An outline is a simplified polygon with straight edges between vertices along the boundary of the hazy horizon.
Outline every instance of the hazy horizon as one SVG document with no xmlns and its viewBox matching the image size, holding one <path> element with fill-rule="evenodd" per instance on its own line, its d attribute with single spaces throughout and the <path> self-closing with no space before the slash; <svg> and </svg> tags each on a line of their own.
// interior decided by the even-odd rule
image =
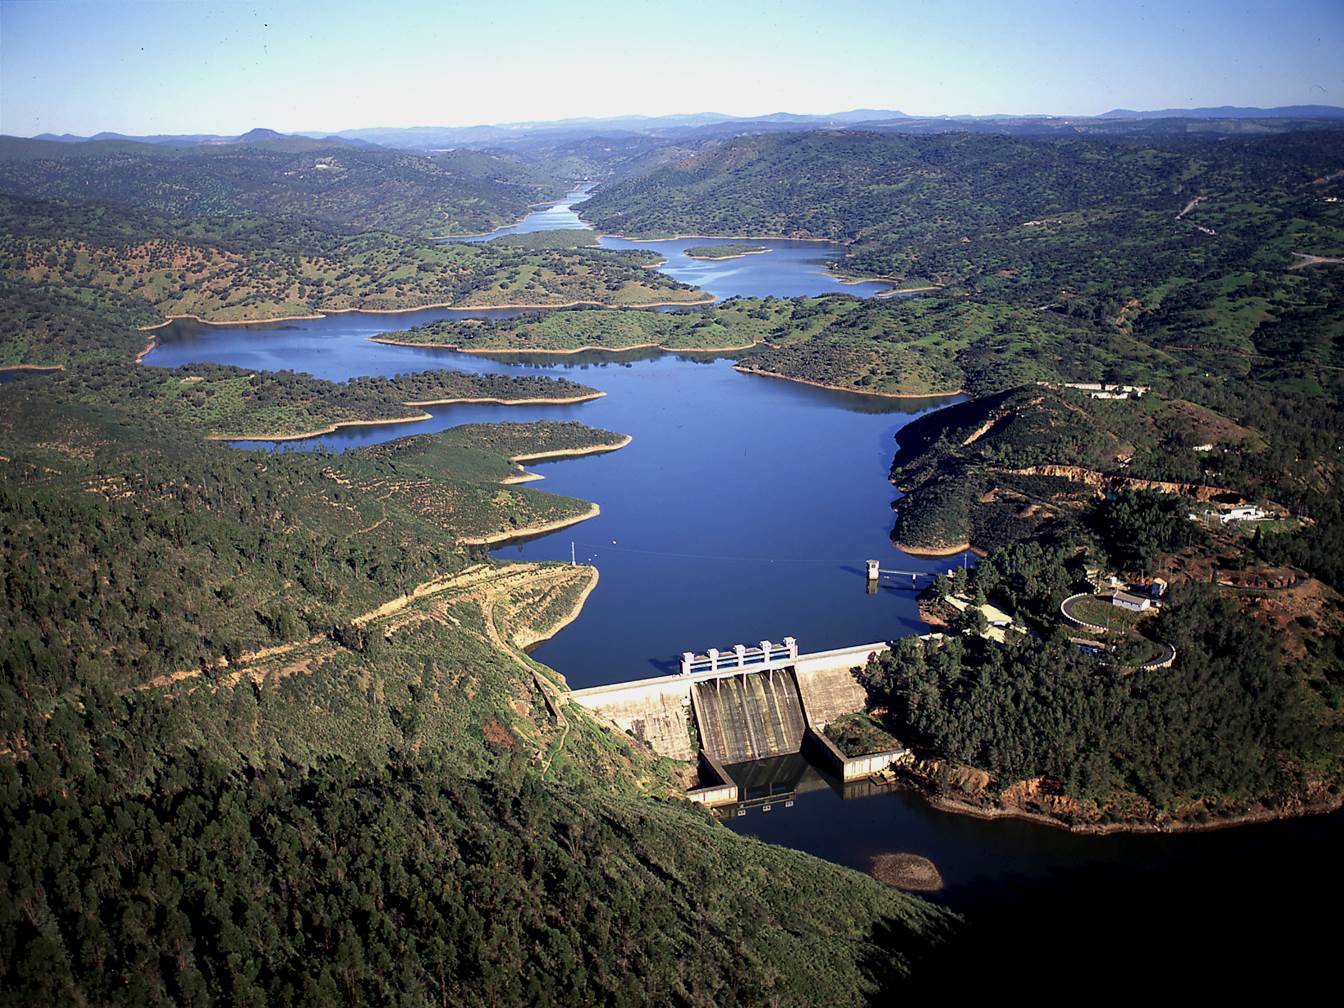
<svg viewBox="0 0 1344 1008">
<path fill-rule="evenodd" d="M 1113 109 L 1344 104 L 1344 4 L 1305 0 L 1266 18 L 1262 6 L 1196 1 L 1178 8 L 1051 2 L 1023 11 L 1001 9 L 985 0 L 952 9 L 919 4 L 893 13 L 890 5 L 846 0 L 823 6 L 801 3 L 686 4 L 672 18 L 664 4 L 598 2 L 575 10 L 530 0 L 508 6 L 399 3 L 379 6 L 293 4 L 263 13 L 246 4 L 40 3 L 0 0 L 0 131 L 9 134 L 240 134 L 258 126 L 292 133 L 423 126 L 456 127 L 593 118 L 680 115 L 689 107 L 748 117 L 782 112 L 818 116 L 858 108 L 895 109 L 912 116 L 1097 115 Z M 629 112 L 632 87 L 640 92 L 643 109 Z"/>
</svg>

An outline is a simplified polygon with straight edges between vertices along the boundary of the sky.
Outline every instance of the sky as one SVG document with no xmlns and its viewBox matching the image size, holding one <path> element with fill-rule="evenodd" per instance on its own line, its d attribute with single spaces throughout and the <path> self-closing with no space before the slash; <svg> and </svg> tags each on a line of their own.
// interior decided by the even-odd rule
<svg viewBox="0 0 1344 1008">
<path fill-rule="evenodd" d="M 0 0 L 0 133 L 240 133 L 258 126 L 289 132 L 384 126 L 450 126 L 591 116 L 705 112 L 751 115 L 780 111 L 825 114 L 859 107 L 894 109 L 917 115 L 1014 113 L 1097 114 L 1116 107 L 1139 109 L 1212 105 L 1344 104 L 1344 0 L 1309 0 L 1140 3 L 972 0 L 938 2 L 695 0 L 428 2 L 158 2 Z"/>
</svg>

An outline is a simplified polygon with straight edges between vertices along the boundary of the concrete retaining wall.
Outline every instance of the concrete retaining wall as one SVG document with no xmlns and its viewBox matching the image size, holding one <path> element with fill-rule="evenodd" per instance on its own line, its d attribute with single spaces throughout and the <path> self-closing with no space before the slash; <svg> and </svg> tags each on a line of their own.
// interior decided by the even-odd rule
<svg viewBox="0 0 1344 1008">
<path fill-rule="evenodd" d="M 571 698 L 583 706 L 611 720 L 620 729 L 647 743 L 655 752 L 670 758 L 689 761 L 696 757 L 690 739 L 690 682 L 681 678 L 674 680 L 661 679 L 628 684 L 625 688 L 606 688 L 588 695 L 581 691 L 570 694 Z"/>
<path fill-rule="evenodd" d="M 807 723 L 814 726 L 824 726 L 844 716 L 864 710 L 866 706 L 866 692 L 852 673 L 854 669 L 865 665 L 871 655 L 885 653 L 890 649 L 885 643 L 873 643 L 802 656 L 795 666 L 795 674 Z"/>
<path fill-rule="evenodd" d="M 734 804 L 739 800 L 740 788 L 731 778 L 724 767 L 710 755 L 702 751 L 699 755 L 699 774 L 701 786 L 686 792 L 688 800 L 711 807 Z"/>
<path fill-rule="evenodd" d="M 908 749 L 890 750 L 857 757 L 848 757 L 820 730 L 809 727 L 806 742 L 810 755 L 823 767 L 847 783 L 868 778 L 885 771 L 892 763 L 910 754 Z"/>
</svg>

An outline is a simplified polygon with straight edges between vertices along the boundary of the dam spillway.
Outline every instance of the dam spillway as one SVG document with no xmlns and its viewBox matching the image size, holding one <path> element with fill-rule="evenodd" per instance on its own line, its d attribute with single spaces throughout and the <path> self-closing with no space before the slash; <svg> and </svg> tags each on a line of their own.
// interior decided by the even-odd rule
<svg viewBox="0 0 1344 1008">
<path fill-rule="evenodd" d="M 793 674 L 789 669 L 772 669 L 713 679 L 692 684 L 691 697 L 702 748 L 722 764 L 733 764 L 800 752 L 806 726 L 800 696 Z"/>
</svg>

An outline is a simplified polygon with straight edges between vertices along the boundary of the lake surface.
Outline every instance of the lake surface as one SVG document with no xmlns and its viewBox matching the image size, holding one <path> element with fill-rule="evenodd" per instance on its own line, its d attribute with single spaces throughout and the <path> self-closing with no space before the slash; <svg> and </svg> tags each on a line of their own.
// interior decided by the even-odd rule
<svg viewBox="0 0 1344 1008">
<path fill-rule="evenodd" d="M 569 560 L 572 542 L 578 561 L 597 565 L 601 580 L 574 624 L 533 651 L 538 659 L 562 672 L 575 688 L 674 671 L 680 652 L 794 636 L 806 651 L 885 640 L 921 629 L 911 590 L 893 579 L 874 595 L 867 594 L 864 560 L 880 557 L 886 566 L 919 571 L 944 570 L 960 560 L 906 557 L 890 544 L 895 492 L 886 479 L 897 430 L 920 413 L 950 400 L 895 400 L 846 394 L 737 372 L 725 358 L 647 353 L 544 357 L 544 366 L 517 360 L 383 345 L 367 340 L 370 333 L 389 326 L 389 316 L 350 314 L 267 327 L 172 326 L 146 362 L 165 366 L 207 360 L 256 369 L 287 367 L 331 379 L 438 367 L 564 376 L 602 389 L 607 395 L 591 402 L 552 406 L 460 405 L 428 408 L 430 422 L 350 428 L 304 441 L 239 445 L 305 451 L 319 444 L 341 450 L 472 422 L 574 419 L 633 437 L 620 452 L 528 466 L 546 478 L 536 488 L 599 502 L 601 516 L 548 536 L 499 548 L 493 555 L 516 560 Z"/>
<path fill-rule="evenodd" d="M 769 252 L 719 261 L 697 260 L 686 257 L 683 250 L 696 246 L 741 243 L 740 239 L 685 238 L 649 241 L 600 236 L 598 246 L 607 249 L 642 249 L 656 252 L 667 261 L 658 269 L 677 280 L 697 287 L 721 299 L 733 297 L 792 297 L 839 293 L 870 297 L 891 290 L 890 285 L 879 281 L 846 282 L 826 272 L 826 264 L 843 256 L 844 246 L 837 243 L 777 239 L 753 240 L 749 243 L 769 248 Z M 575 208 L 590 196 L 593 184 L 585 184 L 566 195 L 561 201 L 541 207 L 516 224 L 483 235 L 448 238 L 444 241 L 485 242 L 504 235 L 559 229 L 587 229 Z"/>
<path fill-rule="evenodd" d="M 679 652 L 794 635 L 805 651 L 920 632 L 912 593 L 893 582 L 867 595 L 862 562 L 872 556 L 906 570 L 938 570 L 960 561 L 907 558 L 889 544 L 894 490 L 886 481 L 897 429 L 937 403 L 854 396 L 735 372 L 727 360 L 692 354 L 635 353 L 493 358 L 371 343 L 368 336 L 459 313 L 432 310 L 395 316 L 349 314 L 271 325 L 215 328 L 180 322 L 160 331 L 161 343 L 145 362 L 165 366 L 210 360 L 259 369 L 292 368 L 332 380 L 437 368 L 560 375 L 595 386 L 608 394 L 588 403 L 550 407 L 432 406 L 430 422 L 355 429 L 271 448 L 306 451 L 318 443 L 342 449 L 469 422 L 572 418 L 634 436 L 630 446 L 611 454 L 528 466 L 546 478 L 534 487 L 599 502 L 602 516 L 548 536 L 493 551 L 502 558 L 568 560 L 572 541 L 579 561 L 596 564 L 602 579 L 577 621 L 533 652 L 578 687 L 671 670 Z M 947 882 L 936 900 L 967 916 L 959 938 L 923 968 L 927 982 L 1012 984 L 1063 993 L 1071 983 L 1139 988 L 1129 977 L 1174 970 L 1177 987 L 1214 987 L 1250 964 L 1299 976 L 1326 971 L 1335 959 L 1333 927 L 1308 923 L 1311 910 L 1333 913 L 1344 888 L 1335 863 L 1344 820 L 1341 814 L 1202 834 L 1092 837 L 1016 820 L 986 821 L 937 811 L 912 792 L 869 787 L 851 799 L 806 763 L 755 766 L 754 775 L 796 792 L 791 806 L 754 807 L 728 827 L 865 871 L 874 853 L 905 851 L 930 857 Z M 754 294 L 814 293 L 826 284 L 861 296 L 877 292 L 838 285 L 821 271 L 826 252 L 811 243 L 773 243 L 771 253 L 720 263 L 677 262 L 678 249 L 703 240 L 635 244 L 668 250 L 668 270 L 698 270 L 707 290 Z M 568 227 L 573 200 L 539 212 Z"/>
</svg>

